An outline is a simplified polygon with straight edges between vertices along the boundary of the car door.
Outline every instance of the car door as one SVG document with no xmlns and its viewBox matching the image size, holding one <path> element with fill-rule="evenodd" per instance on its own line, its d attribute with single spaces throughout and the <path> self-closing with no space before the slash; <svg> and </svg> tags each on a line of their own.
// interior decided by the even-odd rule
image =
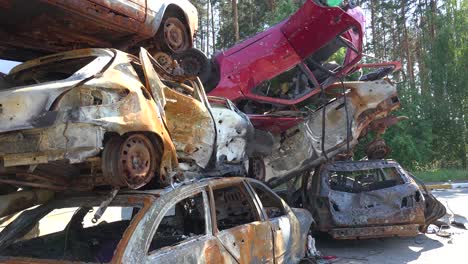
<svg viewBox="0 0 468 264">
<path fill-rule="evenodd" d="M 300 227 L 297 219 L 294 214 L 280 197 L 264 185 L 256 181 L 249 181 L 248 183 L 256 196 L 256 200 L 271 225 L 273 231 L 274 247 L 274 257 L 276 263 L 293 263 L 297 262 L 297 259 L 299 247 L 305 245 L 298 245 L 300 234 Z"/>
<path fill-rule="evenodd" d="M 156 61 L 144 48 L 141 48 L 140 59 L 144 69 L 147 82 L 147 87 L 150 87 L 151 93 L 158 106 L 160 111 L 165 118 L 168 129 L 177 151 L 177 155 L 180 160 L 185 161 L 189 164 L 193 161 L 201 168 L 207 168 L 215 150 L 216 144 L 216 126 L 210 109 L 210 105 L 203 90 L 198 82 L 194 83 L 193 92 L 187 85 L 181 86 L 168 87 L 162 82 L 153 66 Z"/>
<path fill-rule="evenodd" d="M 232 263 L 232 258 L 229 254 L 222 246 L 218 240 L 213 236 L 208 198 L 206 191 L 202 190 L 197 190 L 179 196 L 171 201 L 167 202 L 159 212 L 160 217 L 157 221 L 154 235 L 151 240 L 144 263 L 175 263 L 175 259 L 179 263 Z"/>
<path fill-rule="evenodd" d="M 140 22 L 145 22 L 146 12 L 146 0 L 119 0 L 115 1 L 103 0 L 87 0 L 106 8 L 118 14 L 126 16 Z"/>
<path fill-rule="evenodd" d="M 217 186 L 212 186 L 211 195 L 211 199 L 213 215 L 213 221 L 214 233 L 224 247 L 235 259 L 237 263 L 274 263 L 273 254 L 273 239 L 270 226 L 268 222 L 264 221 L 249 192 L 243 182 L 238 182 L 234 184 L 231 183 Z"/>
</svg>

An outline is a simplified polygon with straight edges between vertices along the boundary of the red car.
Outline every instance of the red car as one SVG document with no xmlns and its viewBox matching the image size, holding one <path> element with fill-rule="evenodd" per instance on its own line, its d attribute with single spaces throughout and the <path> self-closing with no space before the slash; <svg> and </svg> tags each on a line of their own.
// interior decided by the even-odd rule
<svg viewBox="0 0 468 264">
<path fill-rule="evenodd" d="M 280 110 L 293 110 L 307 99 L 320 93 L 319 84 L 327 85 L 352 72 L 361 58 L 363 38 L 362 22 L 357 15 L 352 16 L 339 7 L 329 7 L 321 4 L 317 1 L 307 0 L 303 6 L 289 18 L 273 27 L 215 56 L 213 60 L 217 73 L 206 85 L 210 95 L 226 97 L 235 102 L 240 109 L 250 115 L 251 120 L 255 127 L 264 128 L 273 132 L 283 131 L 298 123 L 302 118 L 291 116 L 265 119 L 264 113 L 273 112 Z M 332 62 L 340 52 L 344 59 L 340 65 Z"/>
</svg>

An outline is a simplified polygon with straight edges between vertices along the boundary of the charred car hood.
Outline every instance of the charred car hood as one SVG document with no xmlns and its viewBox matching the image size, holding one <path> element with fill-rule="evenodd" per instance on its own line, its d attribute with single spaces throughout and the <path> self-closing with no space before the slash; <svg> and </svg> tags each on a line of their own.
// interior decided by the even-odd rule
<svg viewBox="0 0 468 264">
<path fill-rule="evenodd" d="M 40 83 L 32 85 L 23 86 L 8 88 L 0 87 L 0 133 L 24 129 L 31 129 L 46 126 L 55 119 L 55 112 L 51 112 L 50 108 L 60 95 L 78 85 L 82 84 L 103 70 L 109 64 L 113 57 L 113 53 L 109 50 L 89 49 L 63 53 L 26 62 L 14 68 L 10 73 L 8 77 L 13 77 L 26 71 L 32 71 L 39 66 L 53 62 L 59 62 L 63 60 L 78 58 L 82 56 L 90 56 L 97 57 L 87 65 L 66 79 L 62 80 Z"/>
</svg>

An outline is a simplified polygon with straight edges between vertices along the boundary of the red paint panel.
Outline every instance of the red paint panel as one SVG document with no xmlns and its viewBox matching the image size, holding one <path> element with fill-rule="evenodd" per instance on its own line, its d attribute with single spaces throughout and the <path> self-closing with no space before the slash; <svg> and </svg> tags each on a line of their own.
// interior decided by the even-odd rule
<svg viewBox="0 0 468 264">
<path fill-rule="evenodd" d="M 268 131 L 274 134 L 279 134 L 297 125 L 304 120 L 303 118 L 293 117 L 276 117 L 265 115 L 248 115 L 254 127 L 261 130 Z"/>
</svg>

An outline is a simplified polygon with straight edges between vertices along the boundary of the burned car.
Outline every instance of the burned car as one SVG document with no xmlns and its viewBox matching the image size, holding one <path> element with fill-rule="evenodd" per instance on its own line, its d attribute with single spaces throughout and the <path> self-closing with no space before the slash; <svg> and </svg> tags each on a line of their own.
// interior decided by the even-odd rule
<svg viewBox="0 0 468 264">
<path fill-rule="evenodd" d="M 266 186 L 254 179 L 236 178 L 207 179 L 186 183 L 160 190 L 134 191 L 120 192 L 109 204 L 101 218 L 94 218 L 100 203 L 106 200 L 106 196 L 96 194 L 64 196 L 35 208 L 24 211 L 0 232 L 0 263 L 15 263 L 20 262 L 37 263 L 52 262 L 56 260 L 99 263 L 298 263 L 305 256 L 307 235 L 313 220 L 311 214 L 303 209 L 290 208 L 287 204 Z"/>
<path fill-rule="evenodd" d="M 79 1 L 51 0 L 2 0 L 0 4 L 0 57 L 4 59 L 23 61 L 54 53 L 83 48 L 116 48 L 127 51 L 133 50 L 138 54 L 138 47 L 145 47 L 153 53 L 157 51 L 164 51 L 170 53 L 182 51 L 192 47 L 193 38 L 198 26 L 198 14 L 196 9 L 188 0 L 116 0 L 112 1 L 102 0 L 83 0 Z"/>
<path fill-rule="evenodd" d="M 283 133 L 275 135 L 272 149 L 270 154 L 265 156 L 263 166 L 261 160 L 255 163 L 259 171 L 266 170 L 266 173 L 257 175 L 268 175 L 264 180 L 274 187 L 291 179 L 340 154 L 349 155 L 362 137 L 372 130 L 379 130 L 379 133 L 383 133 L 387 127 L 401 120 L 389 114 L 401 106 L 395 85 L 388 80 L 377 80 L 375 81 L 365 81 L 336 83 L 330 86 L 328 92 L 337 92 L 337 97 L 315 110 L 307 112 L 295 111 L 296 115 L 304 121 L 290 128 Z M 367 148 L 371 154 L 380 158 L 389 153 L 382 148 L 381 141 L 377 138 Z M 276 120 L 283 117 L 283 112 L 276 112 L 269 114 L 255 115 L 262 119 Z M 291 115 L 291 111 L 286 111 L 284 115 Z M 340 93 L 345 90 L 345 97 Z"/>
<path fill-rule="evenodd" d="M 214 174 L 220 176 L 231 173 L 241 176 L 247 152 L 248 141 L 252 138 L 253 128 L 247 117 L 241 113 L 229 100 L 213 98 L 211 104 L 199 80 L 188 80 L 181 82 L 160 79 L 158 72 L 170 78 L 145 49 L 141 50 L 139 59 L 131 55 L 112 49 L 86 49 L 56 54 L 29 61 L 18 66 L 0 80 L 0 184 L 12 186 L 25 186 L 55 190 L 74 189 L 87 189 L 101 185 L 110 185 L 116 187 L 140 188 L 152 180 L 158 185 L 170 184 L 177 177 L 183 177 L 185 172 Z"/>
<path fill-rule="evenodd" d="M 318 168 L 307 186 L 304 207 L 311 211 L 317 223 L 316 230 L 329 233 L 334 239 L 356 239 L 399 236 L 415 236 L 420 232 L 425 232 L 428 225 L 445 215 L 445 208 L 426 188 L 423 183 L 409 173 L 393 160 L 369 160 L 367 161 L 341 161 L 328 163 Z"/>
</svg>

